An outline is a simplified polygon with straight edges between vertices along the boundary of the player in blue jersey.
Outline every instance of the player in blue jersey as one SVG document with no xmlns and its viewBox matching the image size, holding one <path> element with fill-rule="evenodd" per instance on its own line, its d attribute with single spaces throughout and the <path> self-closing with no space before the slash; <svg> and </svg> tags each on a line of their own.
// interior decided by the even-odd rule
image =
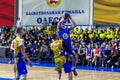
<svg viewBox="0 0 120 80">
<path fill-rule="evenodd" d="M 57 27 L 58 29 L 58 34 L 61 39 L 62 37 L 63 43 L 64 43 L 66 47 L 65 48 L 66 53 L 67 51 L 67 56 L 68 54 L 71 58 L 72 56 L 72 70 L 75 76 L 77 76 L 76 67 L 77 59 L 77 55 L 72 47 L 71 42 L 70 34 L 70 30 L 74 29 L 76 27 L 76 23 L 72 18 L 69 13 L 65 12 L 62 14 L 62 18 L 59 22 Z M 72 23 L 72 25 L 69 29 L 66 25 L 65 27 L 65 23 L 68 18 Z"/>
</svg>

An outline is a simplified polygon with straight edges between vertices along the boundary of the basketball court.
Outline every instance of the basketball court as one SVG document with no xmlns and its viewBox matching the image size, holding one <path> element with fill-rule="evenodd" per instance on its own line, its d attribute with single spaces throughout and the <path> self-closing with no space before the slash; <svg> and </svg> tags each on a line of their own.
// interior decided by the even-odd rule
<svg viewBox="0 0 120 80">
<path fill-rule="evenodd" d="M 50 24 L 47 27 L 49 30 L 54 19 L 57 21 L 61 20 L 61 16 L 63 12 L 69 12 L 72 17 L 73 15 L 73 18 L 77 24 L 77 26 L 80 30 L 83 27 L 84 30 L 86 28 L 91 29 L 99 27 L 99 29 L 101 29 L 105 27 L 114 27 L 120 25 L 120 18 L 119 20 L 120 14 L 120 0 L 112 1 L 114 0 L 74 0 L 76 1 L 72 0 L 0 0 L 0 4 L 4 4 L 2 5 L 0 5 L 0 10 L 1 8 L 0 15 L 0 28 L 1 26 L 0 32 L 2 35 L 2 28 L 12 26 L 21 27 L 21 26 L 26 28 L 26 30 L 33 27 L 37 27 L 41 29 L 43 27 L 44 19 L 45 17 L 47 20 L 47 25 Z M 83 66 L 77 66 L 78 77 L 73 76 L 74 79 L 72 80 L 120 80 L 120 69 L 106 68 L 102 68 Z M 46 66 L 46 63 L 41 64 L 39 63 L 33 63 L 33 67 L 31 67 L 27 66 L 28 70 L 27 80 L 57 80 L 57 74 L 58 74 L 54 69 L 55 65 L 52 63 L 48 65 L 48 63 Z M 13 71 L 13 64 L 8 64 L 8 60 L 5 64 L 4 61 L 9 57 L 5 55 L 8 48 L 6 46 L 0 48 L 0 57 L 5 59 L 0 59 L 1 60 L 4 62 L 2 64 L 0 61 L 0 80 L 12 80 L 14 74 Z M 61 80 L 68 80 L 68 75 L 63 72 L 65 71 L 63 71 Z M 72 25 L 71 21 L 70 20 L 66 20 L 66 25 Z M 11 37 L 5 42 L 7 42 L 11 41 Z M 4 40 L 7 37 L 3 38 L 3 42 L 5 43 Z M 12 37 L 14 36 L 12 35 L 11 35 Z M 2 44 L 2 39 L 1 42 Z M 19 17 L 19 21 L 18 19 Z"/>
<path fill-rule="evenodd" d="M 79 69 L 77 70 L 78 72 L 78 76 L 73 78 L 75 79 L 73 80 L 119 80 L 120 78 L 120 73 L 118 72 L 108 72 L 93 70 L 87 70 Z M 27 78 L 28 76 L 27 80 L 56 80 L 57 76 L 57 72 L 55 70 L 54 72 L 54 67 L 47 67 L 37 66 L 33 66 L 31 69 L 28 65 L 27 69 L 28 67 L 28 73 L 29 71 Z M 12 80 L 13 74 L 13 64 L 0 64 L 0 80 Z M 62 80 L 68 80 L 67 73 L 66 75 L 63 71 L 62 78 Z"/>
</svg>

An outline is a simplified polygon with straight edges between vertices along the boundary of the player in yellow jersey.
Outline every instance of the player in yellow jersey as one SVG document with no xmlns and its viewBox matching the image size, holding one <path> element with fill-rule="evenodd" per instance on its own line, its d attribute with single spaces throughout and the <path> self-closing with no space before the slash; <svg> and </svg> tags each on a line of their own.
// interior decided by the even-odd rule
<svg viewBox="0 0 120 80">
<path fill-rule="evenodd" d="M 53 52 L 54 56 L 55 66 L 56 64 L 55 70 L 58 71 L 58 80 L 61 80 L 62 68 L 63 66 L 64 68 L 65 73 L 68 73 L 68 80 L 73 80 L 72 75 L 71 65 L 70 64 L 67 57 L 65 56 L 64 45 L 62 39 L 60 39 L 56 33 L 55 35 L 54 33 L 53 38 L 56 40 L 50 44 L 50 47 Z"/>
<path fill-rule="evenodd" d="M 19 28 L 18 27 L 16 31 L 17 35 L 16 37 L 13 41 L 14 55 L 15 56 L 14 60 L 14 64 L 16 71 L 15 70 L 16 73 L 15 80 L 20 80 L 18 79 L 22 80 L 26 80 L 27 73 L 26 64 L 25 66 L 25 61 L 26 59 L 32 68 L 32 63 L 25 52 L 24 44 L 24 40 L 22 38 L 24 31 L 23 33 L 23 29 L 24 28 L 20 27 Z"/>
</svg>

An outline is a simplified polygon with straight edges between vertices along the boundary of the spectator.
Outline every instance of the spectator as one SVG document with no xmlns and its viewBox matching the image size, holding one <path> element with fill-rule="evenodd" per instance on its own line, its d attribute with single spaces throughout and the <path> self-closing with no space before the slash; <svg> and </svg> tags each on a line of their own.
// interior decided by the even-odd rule
<svg viewBox="0 0 120 80">
<path fill-rule="evenodd" d="M 40 55 L 40 60 L 39 60 L 41 64 L 42 62 L 42 60 L 46 58 L 45 57 L 48 52 L 48 48 L 45 41 L 43 39 L 42 44 L 40 48 L 40 54 L 39 57 Z"/>
<path fill-rule="evenodd" d="M 32 54 L 31 50 L 32 44 L 30 40 L 26 46 L 26 54 L 27 52 L 30 56 L 31 58 Z"/>
<path fill-rule="evenodd" d="M 46 18 L 45 16 L 42 24 L 43 29 L 46 30 L 49 24 L 48 23 Z"/>
<path fill-rule="evenodd" d="M 77 43 L 76 41 L 74 48 L 75 53 L 78 53 L 79 45 L 78 41 Z"/>
<path fill-rule="evenodd" d="M 104 41 L 101 46 L 102 53 L 104 54 L 106 49 L 106 43 Z"/>
<path fill-rule="evenodd" d="M 118 31 L 114 29 L 106 30 L 108 29 L 101 30 L 97 29 L 89 30 L 87 29 L 85 30 L 77 28 L 76 29 L 71 31 L 71 40 L 73 45 L 76 52 L 79 53 L 79 59 L 82 59 L 79 61 L 84 61 L 84 59 L 87 59 L 87 62 L 91 61 L 93 56 L 92 53 L 89 56 L 89 51 L 91 48 L 95 54 L 95 52 L 94 48 L 96 48 L 95 45 L 95 44 L 99 43 L 100 47 L 101 45 L 102 55 L 102 63 L 105 67 L 109 66 L 116 66 L 116 61 L 117 63 L 119 59 L 118 58 L 114 59 L 116 58 L 113 57 L 118 56 L 119 50 L 119 45 L 118 45 L 120 38 L 120 32 L 116 32 Z M 23 36 L 25 40 L 25 44 L 26 52 L 29 53 L 30 57 L 34 57 L 37 58 L 34 56 L 40 55 L 41 51 L 42 50 L 40 50 L 43 45 L 43 43 L 44 41 L 45 45 L 47 48 L 46 53 L 48 57 L 50 53 L 49 48 L 49 44 L 54 40 L 51 37 L 56 31 L 51 30 L 47 29 L 39 29 L 39 28 L 35 26 L 28 29 L 26 29 L 26 32 L 24 36 Z M 2 29 L 0 37 L 1 46 L 10 46 L 11 41 L 15 38 L 15 36 L 12 30 L 14 29 L 10 28 L 5 28 L 3 29 Z M 86 50 L 88 49 L 88 45 L 85 44 L 89 44 L 90 46 L 89 50 Z M 78 46 L 78 42 L 80 43 Z M 115 63 L 113 60 L 115 59 Z M 87 54 L 84 56 L 82 55 Z M 83 59 L 81 58 L 82 56 L 83 58 Z M 84 63 L 86 62 L 81 62 Z M 101 41 L 102 39 L 102 43 Z M 79 49 L 78 47 L 79 45 Z M 83 54 L 82 52 L 83 50 Z M 85 50 L 85 54 L 84 52 Z M 44 60 L 43 58 L 42 60 Z M 45 56 L 46 58 L 46 55 Z"/>
<path fill-rule="evenodd" d="M 51 36 L 48 36 L 46 40 L 46 45 L 48 45 L 49 47 L 49 45 L 52 41 L 52 40 Z"/>
<path fill-rule="evenodd" d="M 81 43 L 79 46 L 78 53 L 79 62 L 80 60 L 82 63 L 83 66 L 85 62 L 86 51 L 86 47 L 84 47 Z"/>
<path fill-rule="evenodd" d="M 92 62 L 95 62 L 95 66 L 97 66 L 97 63 L 99 59 L 99 65 L 101 60 L 101 55 L 102 51 L 99 45 L 97 43 L 96 46 L 94 53 L 94 57 Z"/>
<path fill-rule="evenodd" d="M 90 65 L 90 63 L 92 59 L 92 48 L 90 43 L 89 43 L 86 48 L 86 55 L 87 65 Z"/>
<path fill-rule="evenodd" d="M 51 28 L 53 29 L 51 30 L 57 30 L 57 25 L 58 21 L 54 18 L 52 24 Z"/>
<path fill-rule="evenodd" d="M 104 41 L 101 46 L 102 54 L 102 66 L 104 66 L 104 60 L 106 48 L 106 43 Z"/>
</svg>

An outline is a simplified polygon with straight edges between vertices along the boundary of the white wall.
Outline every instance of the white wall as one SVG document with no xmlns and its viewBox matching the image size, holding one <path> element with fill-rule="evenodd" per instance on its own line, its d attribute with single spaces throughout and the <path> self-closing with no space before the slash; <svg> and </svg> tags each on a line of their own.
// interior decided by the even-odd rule
<svg viewBox="0 0 120 80">
<path fill-rule="evenodd" d="M 19 10 L 18 8 L 19 13 L 18 11 L 18 18 L 19 16 L 21 21 L 22 19 L 22 1 L 24 0 L 18 0 L 19 5 L 18 6 Z"/>
</svg>

